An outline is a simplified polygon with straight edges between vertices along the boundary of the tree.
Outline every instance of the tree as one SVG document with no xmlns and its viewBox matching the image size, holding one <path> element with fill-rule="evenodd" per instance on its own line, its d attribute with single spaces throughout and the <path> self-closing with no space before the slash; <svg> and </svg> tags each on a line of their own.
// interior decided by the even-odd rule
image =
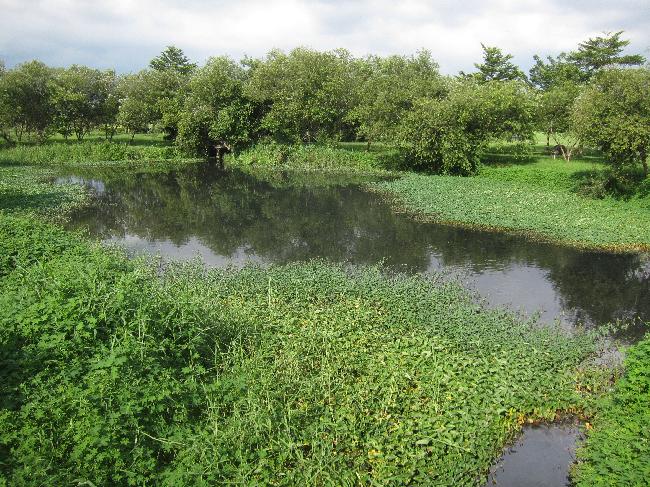
<svg viewBox="0 0 650 487">
<path fill-rule="evenodd" d="M 55 70 L 55 80 L 53 94 L 53 102 L 55 111 L 54 124 L 59 132 L 67 138 L 73 132 L 79 141 L 91 130 L 105 121 L 107 113 L 106 105 L 109 101 L 111 85 L 110 77 L 114 78 L 114 73 L 101 71 L 83 66 L 74 65 L 66 69 Z"/>
<path fill-rule="evenodd" d="M 478 72 L 471 75 L 481 82 L 498 81 L 511 81 L 516 80 L 525 81 L 527 76 L 514 64 L 510 60 L 514 57 L 510 54 L 504 54 L 499 47 L 492 47 L 481 44 L 483 51 L 483 63 L 477 63 L 473 65 L 478 69 Z"/>
<path fill-rule="evenodd" d="M 160 71 L 172 71 L 184 75 L 190 75 L 196 68 L 196 64 L 190 62 L 181 49 L 174 46 L 168 46 L 161 54 L 150 61 L 150 66 L 153 70 Z"/>
<path fill-rule="evenodd" d="M 650 152 L 650 70 L 643 68 L 635 69 L 606 69 L 599 73 L 581 96 L 577 99 L 573 117 L 576 131 L 586 140 L 601 149 L 609 162 L 616 170 L 624 167 L 642 165 L 644 178 L 648 176 L 648 156 Z"/>
<path fill-rule="evenodd" d="M 246 95 L 258 103 L 269 107 L 262 120 L 262 126 L 270 135 L 282 142 L 311 142 L 321 140 L 339 139 L 346 128 L 346 119 L 349 112 L 354 105 L 354 73 L 351 67 L 351 55 L 345 50 L 320 52 L 304 48 L 297 48 L 286 54 L 278 50 L 271 51 L 263 61 L 258 63 L 252 71 L 251 76 L 246 88 Z"/>
<path fill-rule="evenodd" d="M 234 150 L 249 143 L 255 132 L 256 122 L 253 118 L 254 104 L 243 95 L 244 84 L 247 74 L 243 67 L 226 57 L 216 57 L 211 59 L 195 73 L 188 85 L 188 95 L 179 114 L 179 131 L 177 143 L 188 152 L 194 154 L 209 155 L 211 147 L 220 143 L 226 145 Z"/>
<path fill-rule="evenodd" d="M 566 53 L 562 53 L 555 58 L 548 56 L 546 62 L 537 55 L 533 56 L 535 63 L 529 72 L 529 78 L 531 83 L 539 89 L 546 90 L 558 85 L 569 83 L 577 84 L 578 83 L 583 83 L 587 80 L 585 75 L 576 64 L 570 62 Z"/>
<path fill-rule="evenodd" d="M 153 76 L 151 72 L 146 70 L 135 74 L 128 75 L 122 78 L 119 83 L 118 90 L 120 97 L 120 103 L 118 117 L 118 122 L 132 135 L 131 142 L 136 134 L 148 131 L 149 127 L 159 119 L 159 115 L 157 111 L 156 102 L 152 92 L 152 80 Z"/>
<path fill-rule="evenodd" d="M 424 97 L 437 98 L 445 94 L 446 86 L 436 64 L 428 51 L 419 51 L 416 56 L 371 57 L 355 61 L 356 102 L 348 117 L 358 125 L 357 134 L 368 141 L 368 147 L 372 141 L 391 140 L 395 138 L 396 130 L 403 115 L 412 108 L 417 100 Z"/>
<path fill-rule="evenodd" d="M 6 72 L 4 68 L 4 63 L 0 60 L 0 137 L 4 140 L 6 144 L 10 146 L 14 144 L 13 138 L 11 136 L 11 132 L 13 128 L 13 113 L 11 101 L 9 99 L 5 85 L 5 76 Z"/>
<path fill-rule="evenodd" d="M 120 105 L 120 101 L 119 86 L 120 80 L 113 70 L 107 70 L 102 73 L 100 82 L 101 84 L 101 92 L 105 95 L 97 117 L 96 123 L 103 127 L 106 139 L 112 139 L 117 129 L 118 118 Z"/>
<path fill-rule="evenodd" d="M 474 79 L 452 81 L 448 96 L 440 99 L 420 99 L 401 124 L 400 146 L 410 167 L 429 170 L 439 173 L 468 175 L 475 172 L 489 141 L 497 139 L 520 140 L 531 139 L 534 126 L 534 101 L 529 88 L 523 82 L 505 81 L 497 83 L 480 83 Z"/>
<path fill-rule="evenodd" d="M 621 40 L 622 30 L 613 34 L 607 33 L 603 36 L 591 38 L 584 42 L 579 44 L 578 50 L 571 53 L 567 56 L 568 60 L 573 63 L 589 78 L 602 69 L 606 67 L 615 67 L 638 66 L 642 65 L 646 61 L 643 56 L 638 54 L 630 55 L 622 55 L 623 49 L 630 44 L 630 40 Z"/>
<path fill-rule="evenodd" d="M 42 141 L 46 139 L 52 128 L 52 122 L 55 111 L 53 101 L 54 79 L 52 69 L 38 61 L 31 61 L 22 64 L 6 72 L 2 77 L 2 93 L 5 116 L 9 118 L 5 122 L 13 129 L 15 137 L 20 141 L 25 133 L 35 135 L 38 141 Z"/>
<path fill-rule="evenodd" d="M 574 152 L 580 145 L 580 138 L 573 129 L 572 122 L 572 112 L 574 103 L 581 90 L 581 85 L 570 81 L 562 83 L 555 83 L 544 91 L 538 93 L 538 102 L 537 117 L 540 129 L 546 133 L 547 142 L 546 146 L 550 146 L 550 140 L 554 141 L 555 145 L 560 146 L 563 158 L 568 161 Z"/>
</svg>

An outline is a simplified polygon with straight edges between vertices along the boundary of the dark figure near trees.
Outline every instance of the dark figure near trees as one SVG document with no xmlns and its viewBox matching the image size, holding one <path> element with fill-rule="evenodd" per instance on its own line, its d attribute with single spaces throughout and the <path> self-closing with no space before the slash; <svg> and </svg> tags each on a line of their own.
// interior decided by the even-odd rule
<svg viewBox="0 0 650 487">
<path fill-rule="evenodd" d="M 551 154 L 555 160 L 557 156 L 561 156 L 562 157 L 566 160 L 569 153 L 566 146 L 565 146 L 561 144 L 557 144 L 551 148 Z"/>
<path fill-rule="evenodd" d="M 231 153 L 231 147 L 227 142 L 223 141 L 218 141 L 208 146 L 208 151 L 207 155 L 209 159 L 215 159 L 222 169 L 224 165 L 223 159 L 225 154 Z"/>
</svg>

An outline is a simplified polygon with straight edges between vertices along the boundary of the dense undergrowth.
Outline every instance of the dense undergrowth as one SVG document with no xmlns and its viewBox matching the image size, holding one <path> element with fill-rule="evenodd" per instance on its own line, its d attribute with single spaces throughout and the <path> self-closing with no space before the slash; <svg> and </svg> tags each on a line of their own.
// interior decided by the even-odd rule
<svg viewBox="0 0 650 487">
<path fill-rule="evenodd" d="M 347 483 L 469 485 L 480 483 L 489 465 L 525 419 L 553 419 L 558 411 L 578 411 L 590 405 L 579 384 L 590 376 L 580 366 L 596 349 L 593 337 L 585 335 L 570 337 L 555 329 L 539 329 L 507 311 L 482 309 L 459 285 L 432 278 L 385 275 L 380 269 L 346 269 L 323 261 L 274 267 L 207 271 L 198 263 L 161 267 L 156 261 L 128 260 L 120 250 L 101 247 L 42 220 L 84 203 L 66 186 L 52 186 L 21 167 L 3 168 L 2 179 L 14 178 L 3 186 L 0 217 L 0 479 L 5 485 L 126 484 L 343 484 Z M 59 197 L 32 206 L 32 197 L 49 192 Z"/>
<path fill-rule="evenodd" d="M 394 157 L 390 151 L 374 151 L 370 152 L 354 150 L 344 147 L 320 145 L 299 145 L 259 144 L 230 158 L 228 162 L 232 165 L 245 168 L 249 167 L 263 169 L 267 168 L 280 169 L 287 169 L 339 171 L 343 170 L 350 171 L 385 172 L 395 164 L 391 161 Z"/>
<path fill-rule="evenodd" d="M 262 269 L 205 271 L 201 265 L 174 265 L 162 272 L 152 263 L 128 261 L 120 252 L 91 245 L 57 228 L 6 215 L 1 219 L 0 322 L 2 372 L 1 471 L 8 485 L 64 484 L 88 480 L 95 484 L 228 482 L 281 484 L 366 483 L 475 484 L 524 417 L 552 419 L 558 410 L 577 409 L 584 403 L 576 389 L 576 368 L 595 349 L 589 336 L 569 338 L 555 330 L 535 328 L 504 311 L 480 309 L 460 287 L 417 277 L 386 277 L 378 269 L 352 270 L 317 262 Z"/>
<path fill-rule="evenodd" d="M 598 407 L 599 412 L 594 423 L 594 427 L 583 448 L 578 451 L 579 462 L 575 472 L 574 478 L 578 487 L 587 487 L 621 485 L 647 485 L 650 474 L 650 336 L 629 351 L 625 361 L 626 375 L 616 383 L 613 393 L 604 397 Z"/>
<path fill-rule="evenodd" d="M 55 142 L 39 145 L 20 145 L 0 150 L 0 164 L 40 164 L 44 165 L 53 164 L 92 164 L 111 161 L 147 161 L 188 159 L 176 146 L 152 145 L 145 145 L 141 144 L 133 145 L 122 142 L 91 141 L 65 143 Z"/>
</svg>

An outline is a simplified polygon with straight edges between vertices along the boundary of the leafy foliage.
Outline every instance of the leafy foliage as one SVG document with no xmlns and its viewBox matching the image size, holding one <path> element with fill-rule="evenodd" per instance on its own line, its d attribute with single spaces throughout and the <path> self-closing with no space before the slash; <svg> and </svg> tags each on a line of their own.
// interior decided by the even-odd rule
<svg viewBox="0 0 650 487">
<path fill-rule="evenodd" d="M 357 100 L 348 117 L 357 124 L 357 135 L 366 139 L 369 143 L 380 141 L 392 141 L 396 139 L 401 118 L 413 108 L 417 100 L 424 98 L 439 98 L 445 95 L 447 88 L 443 77 L 439 74 L 438 66 L 432 59 L 429 51 L 421 51 L 415 56 L 408 57 L 404 56 L 374 57 L 357 61 L 354 66 L 357 71 Z"/>
<path fill-rule="evenodd" d="M 243 89 L 247 74 L 243 68 L 227 57 L 210 58 L 205 66 L 198 70 L 189 83 L 188 89 L 190 93 L 185 102 L 179 116 L 179 135 L 178 144 L 189 153 L 207 155 L 209 146 L 218 141 L 225 141 L 235 149 L 247 145 L 256 131 L 256 121 L 253 117 L 255 109 L 253 103 L 243 97 Z"/>
<path fill-rule="evenodd" d="M 91 482 L 95 484 L 262 483 L 281 484 L 347 482 L 457 485 L 476 483 L 524 416 L 553 418 L 557 410 L 578 407 L 582 401 L 575 389 L 575 368 L 593 349 L 589 337 L 568 337 L 555 330 L 534 328 L 503 311 L 481 309 L 457 285 L 415 277 L 386 277 L 376 269 L 348 271 L 320 262 L 262 269 L 206 271 L 200 266 L 172 266 L 163 273 L 145 263 L 130 262 L 118 252 L 96 248 L 45 224 L 34 233 L 34 221 L 0 217 L 1 244 L 7 249 L 0 286 L 1 433 L 2 477 L 11 484 Z"/>
<path fill-rule="evenodd" d="M 196 68 L 196 64 L 190 62 L 188 57 L 184 54 L 183 50 L 175 46 L 167 46 L 165 50 L 159 55 L 150 61 L 150 67 L 154 70 L 161 72 L 173 71 L 182 75 L 189 75 Z"/>
<path fill-rule="evenodd" d="M 401 146 L 406 155 L 407 164 L 412 168 L 429 170 L 446 174 L 471 174 L 475 172 L 480 162 L 480 157 L 489 141 L 500 138 L 509 138 L 525 139 L 532 137 L 534 103 L 526 87 L 518 82 L 477 83 L 469 79 L 452 83 L 448 96 L 439 100 L 429 99 L 421 99 L 414 109 L 404 119 L 400 141 Z"/>
<path fill-rule="evenodd" d="M 642 68 L 625 70 L 613 69 L 601 72 L 578 100 L 573 117 L 574 128 L 583 138 L 601 149 L 615 168 L 632 165 L 642 165 L 646 178 L 648 174 L 648 156 L 650 152 L 650 70 Z"/>
<path fill-rule="evenodd" d="M 569 54 L 566 58 L 572 62 L 589 77 L 593 75 L 604 68 L 611 67 L 620 67 L 637 66 L 641 65 L 645 62 L 645 58 L 641 55 L 637 54 L 629 55 L 621 55 L 624 48 L 629 45 L 630 41 L 621 39 L 623 31 L 619 31 L 615 33 L 608 33 L 603 36 L 591 38 L 584 42 L 579 44 L 578 50 Z"/>
<path fill-rule="evenodd" d="M 650 402 L 650 336 L 629 350 L 625 360 L 625 375 L 615 384 L 613 392 L 604 398 L 599 407 L 599 412 L 585 444 L 578 452 L 579 462 L 573 476 L 577 487 L 616 485 L 644 485 L 650 477 L 650 410 L 648 406 Z"/>
<path fill-rule="evenodd" d="M 320 52 L 304 48 L 296 48 L 288 54 L 278 50 L 271 51 L 263 62 L 254 63 L 246 90 L 247 96 L 256 102 L 266 105 L 268 109 L 262 119 L 262 127 L 280 142 L 308 142 L 338 139 L 345 130 L 344 119 L 354 104 L 354 80 L 350 54 L 343 49 L 326 52 Z"/>
<path fill-rule="evenodd" d="M 483 62 L 474 65 L 479 71 L 471 75 L 477 80 L 481 82 L 498 81 L 526 81 L 526 77 L 519 67 L 518 67 L 510 61 L 514 57 L 510 54 L 503 54 L 500 48 L 492 46 L 481 45 L 483 52 Z"/>
</svg>

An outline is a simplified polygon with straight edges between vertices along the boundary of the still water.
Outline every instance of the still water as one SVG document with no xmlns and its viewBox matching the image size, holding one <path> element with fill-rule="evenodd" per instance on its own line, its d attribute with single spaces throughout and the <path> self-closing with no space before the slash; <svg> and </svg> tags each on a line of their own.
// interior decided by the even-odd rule
<svg viewBox="0 0 650 487">
<path fill-rule="evenodd" d="M 364 190 L 362 182 L 320 173 L 274 173 L 260 178 L 235 170 L 223 170 L 203 164 L 177 171 L 150 173 L 123 172 L 70 173 L 59 178 L 58 182 L 79 182 L 90 186 L 97 196 L 92 206 L 73 216 L 72 226 L 86 229 L 103 240 L 122 244 L 132 251 L 157 252 L 168 258 L 187 259 L 200 255 L 209 266 L 241 266 L 248 262 L 267 264 L 318 258 L 353 264 L 383 264 L 389 269 L 412 273 L 445 272 L 460 278 L 467 287 L 476 291 L 491 305 L 508 305 L 529 315 L 539 312 L 542 321 L 560 320 L 567 327 L 578 325 L 593 326 L 619 319 L 634 324 L 625 334 L 632 339 L 643 331 L 638 321 L 650 319 L 650 257 L 636 254 L 618 255 L 583 251 L 530 241 L 522 237 L 484 232 L 420 222 L 404 214 L 396 213 L 380 196 Z"/>
</svg>

